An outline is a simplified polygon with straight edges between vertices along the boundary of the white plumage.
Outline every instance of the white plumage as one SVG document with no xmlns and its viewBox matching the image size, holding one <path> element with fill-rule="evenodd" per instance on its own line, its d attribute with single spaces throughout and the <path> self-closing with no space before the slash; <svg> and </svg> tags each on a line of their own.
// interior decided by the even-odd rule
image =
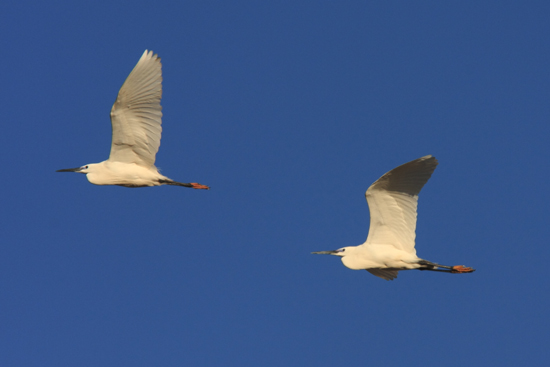
<svg viewBox="0 0 550 367">
<path fill-rule="evenodd" d="M 112 145 L 109 160 L 128 163 L 134 163 L 144 166 L 154 166 L 155 157 L 160 145 L 161 134 L 162 110 L 160 103 L 162 95 L 162 75 L 160 58 L 152 52 L 145 51 L 119 91 L 117 98 L 111 110 L 112 134 Z"/>
</svg>

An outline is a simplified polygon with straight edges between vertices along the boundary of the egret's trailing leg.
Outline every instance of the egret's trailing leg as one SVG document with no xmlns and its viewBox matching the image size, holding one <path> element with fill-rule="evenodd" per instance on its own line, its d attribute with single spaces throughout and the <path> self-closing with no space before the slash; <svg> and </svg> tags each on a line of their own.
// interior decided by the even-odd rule
<svg viewBox="0 0 550 367">
<path fill-rule="evenodd" d="M 419 268 L 419 270 L 424 270 L 444 272 L 455 273 L 467 273 L 474 272 L 475 269 L 461 265 L 453 266 L 448 266 L 435 263 L 426 260 L 422 260 L 418 262 L 418 264 L 424 266 Z"/>
<path fill-rule="evenodd" d="M 197 183 L 182 183 L 171 180 L 159 180 L 159 183 L 163 184 L 179 186 L 187 187 L 197 189 L 204 189 L 208 190 L 211 188 L 208 186 Z"/>
</svg>

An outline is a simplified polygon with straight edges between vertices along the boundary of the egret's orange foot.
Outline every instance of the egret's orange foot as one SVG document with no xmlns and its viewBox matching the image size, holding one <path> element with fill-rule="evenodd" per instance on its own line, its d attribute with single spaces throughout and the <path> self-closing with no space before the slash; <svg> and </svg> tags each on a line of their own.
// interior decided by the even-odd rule
<svg viewBox="0 0 550 367">
<path fill-rule="evenodd" d="M 461 265 L 456 265 L 458 266 L 453 266 L 451 272 L 454 273 L 467 273 L 474 272 L 475 270 L 475 269 Z"/>
<path fill-rule="evenodd" d="M 208 186 L 197 183 L 190 183 L 191 186 L 192 184 L 192 188 L 197 189 L 202 189 L 209 190 L 210 188 Z"/>
</svg>

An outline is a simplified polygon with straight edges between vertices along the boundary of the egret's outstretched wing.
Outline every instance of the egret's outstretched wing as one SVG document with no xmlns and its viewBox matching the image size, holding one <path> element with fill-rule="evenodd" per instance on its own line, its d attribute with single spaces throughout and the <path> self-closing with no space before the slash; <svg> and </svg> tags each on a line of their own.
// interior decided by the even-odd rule
<svg viewBox="0 0 550 367">
<path fill-rule="evenodd" d="M 364 245 L 375 244 L 387 244 L 408 252 L 415 254 L 415 233 L 417 214 L 418 193 L 430 178 L 438 163 L 433 156 L 425 156 L 402 165 L 385 174 L 368 188 L 366 196 L 370 212 L 370 225 L 368 237 Z"/>
<path fill-rule="evenodd" d="M 130 163 L 134 163 L 148 167 L 154 165 L 156 153 L 159 149 L 162 129 L 161 124 L 162 115 L 160 102 L 162 94 L 162 78 L 160 58 L 151 51 L 146 50 L 124 83 L 111 110 L 112 134 L 112 145 L 109 160 Z"/>
</svg>

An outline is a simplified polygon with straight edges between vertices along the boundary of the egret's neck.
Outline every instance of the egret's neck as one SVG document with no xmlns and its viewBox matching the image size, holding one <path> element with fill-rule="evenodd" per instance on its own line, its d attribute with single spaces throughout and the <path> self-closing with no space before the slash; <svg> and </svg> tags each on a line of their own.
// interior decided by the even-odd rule
<svg viewBox="0 0 550 367">
<path fill-rule="evenodd" d="M 365 269 L 373 267 L 377 264 L 370 258 L 368 249 L 363 246 L 356 246 L 354 247 L 346 247 L 346 250 L 343 254 L 341 260 L 344 265 L 350 269 L 355 270 Z"/>
</svg>

